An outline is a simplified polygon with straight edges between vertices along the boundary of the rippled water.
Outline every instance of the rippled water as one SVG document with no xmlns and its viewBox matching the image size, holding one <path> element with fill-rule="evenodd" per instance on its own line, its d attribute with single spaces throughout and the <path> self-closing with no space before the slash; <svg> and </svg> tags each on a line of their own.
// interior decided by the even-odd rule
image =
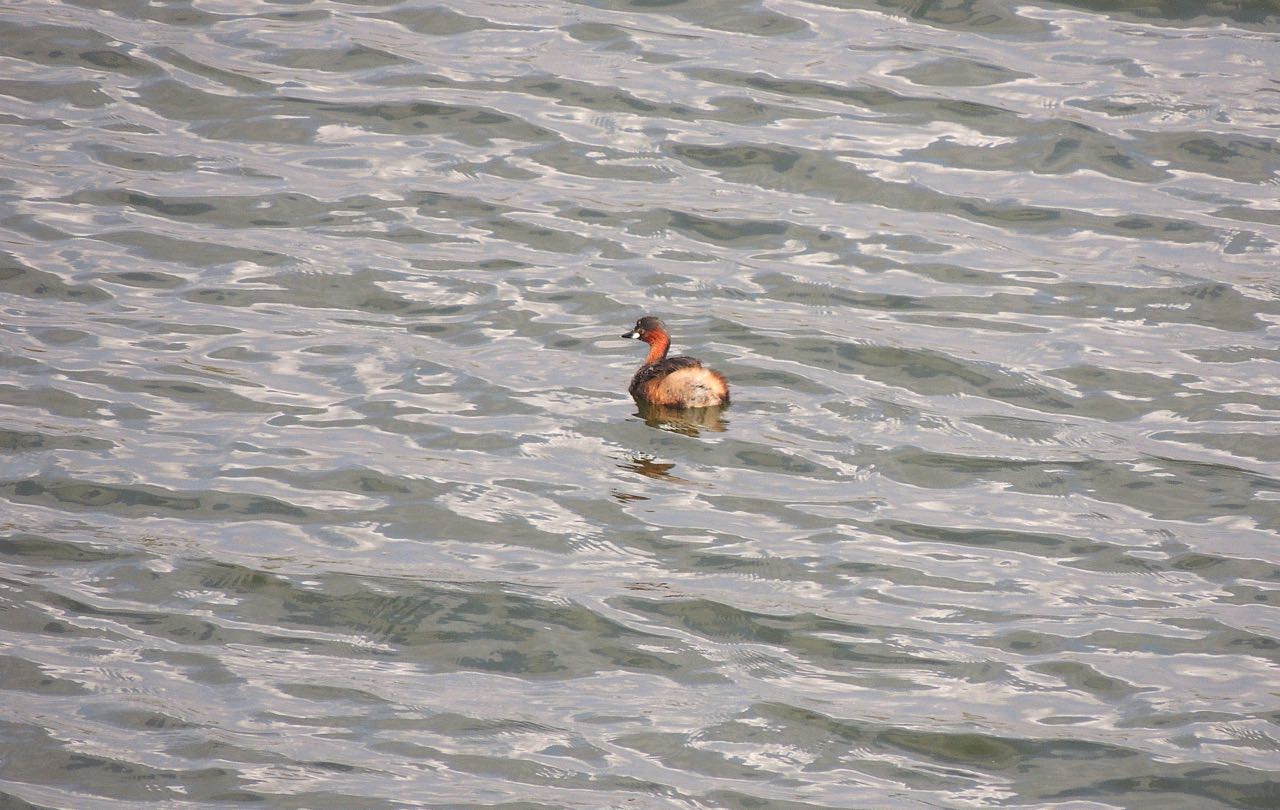
<svg viewBox="0 0 1280 810">
<path fill-rule="evenodd" d="M 1280 13 L 1272 2 L 896 0 L 538 4 L 43 2 L 8 3 L 0 19 L 0 326 L 0 544 L 0 798 L 6 807 L 246 804 L 292 807 L 1240 807 L 1280 807 L 1280 282 Z M 735 404 L 718 417 L 639 412 L 624 391 L 644 347 L 615 337 L 649 312 L 666 318 L 677 344 L 728 375 Z"/>
</svg>

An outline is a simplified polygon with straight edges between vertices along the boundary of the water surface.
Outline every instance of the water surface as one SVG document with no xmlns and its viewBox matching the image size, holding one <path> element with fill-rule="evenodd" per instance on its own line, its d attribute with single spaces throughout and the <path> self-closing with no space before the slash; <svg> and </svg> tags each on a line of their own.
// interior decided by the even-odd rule
<svg viewBox="0 0 1280 810">
<path fill-rule="evenodd" d="M 1271 4 L 918 2 L 416 3 L 79 2 L 10 4 L 0 19 L 0 453 L 0 795 L 13 807 L 238 806 L 308 807 L 795 807 L 1260 808 L 1280 805 L 1280 433 L 1279 17 Z M 735 404 L 713 417 L 640 411 L 625 390 L 644 347 L 616 337 L 644 313 L 663 316 L 677 345 L 727 374 Z"/>
</svg>

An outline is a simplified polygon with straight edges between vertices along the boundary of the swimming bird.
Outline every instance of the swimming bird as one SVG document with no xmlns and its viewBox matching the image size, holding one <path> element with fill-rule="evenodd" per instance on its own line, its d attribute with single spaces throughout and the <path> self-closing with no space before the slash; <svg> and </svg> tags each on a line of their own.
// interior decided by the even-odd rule
<svg viewBox="0 0 1280 810">
<path fill-rule="evenodd" d="M 670 344 L 670 336 L 661 320 L 654 316 L 645 316 L 638 319 L 633 330 L 621 336 L 645 341 L 650 347 L 644 362 L 632 378 L 628 391 L 638 401 L 657 405 L 681 408 L 702 408 L 729 405 L 729 391 L 727 382 L 722 374 L 703 366 L 699 360 L 688 356 L 667 357 Z"/>
</svg>

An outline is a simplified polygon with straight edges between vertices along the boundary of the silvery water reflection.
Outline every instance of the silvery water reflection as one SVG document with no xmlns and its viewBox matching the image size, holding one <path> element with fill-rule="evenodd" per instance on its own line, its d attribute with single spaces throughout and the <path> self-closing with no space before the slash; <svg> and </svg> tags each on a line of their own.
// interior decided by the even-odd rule
<svg viewBox="0 0 1280 810">
<path fill-rule="evenodd" d="M 0 173 L 0 398 L 4 520 L 0 790 L 9 803 L 70 807 L 259 801 L 282 806 L 761 806 L 1270 807 L 1277 795 L 1278 405 L 1275 71 L 1280 21 L 1266 5 L 925 3 L 421 4 L 125 3 L 13 5 L 0 23 L 0 120 L 8 156 Z M 637 361 L 616 328 L 652 311 L 678 327 L 678 343 L 730 377 L 735 405 L 720 414 L 637 408 L 625 391 Z"/>
</svg>

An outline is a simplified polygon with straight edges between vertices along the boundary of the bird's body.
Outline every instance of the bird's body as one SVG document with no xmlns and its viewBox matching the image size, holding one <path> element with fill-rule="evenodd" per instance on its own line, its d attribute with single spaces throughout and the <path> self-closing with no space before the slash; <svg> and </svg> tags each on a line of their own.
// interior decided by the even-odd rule
<svg viewBox="0 0 1280 810">
<path fill-rule="evenodd" d="M 640 339 L 651 347 L 645 361 L 632 378 L 629 391 L 635 399 L 657 405 L 681 408 L 703 408 L 729 405 L 729 393 L 727 381 L 720 373 L 703 366 L 699 360 L 688 356 L 666 357 L 670 344 L 669 334 L 660 320 L 652 315 L 638 319 L 634 329 L 622 337 Z"/>
</svg>

